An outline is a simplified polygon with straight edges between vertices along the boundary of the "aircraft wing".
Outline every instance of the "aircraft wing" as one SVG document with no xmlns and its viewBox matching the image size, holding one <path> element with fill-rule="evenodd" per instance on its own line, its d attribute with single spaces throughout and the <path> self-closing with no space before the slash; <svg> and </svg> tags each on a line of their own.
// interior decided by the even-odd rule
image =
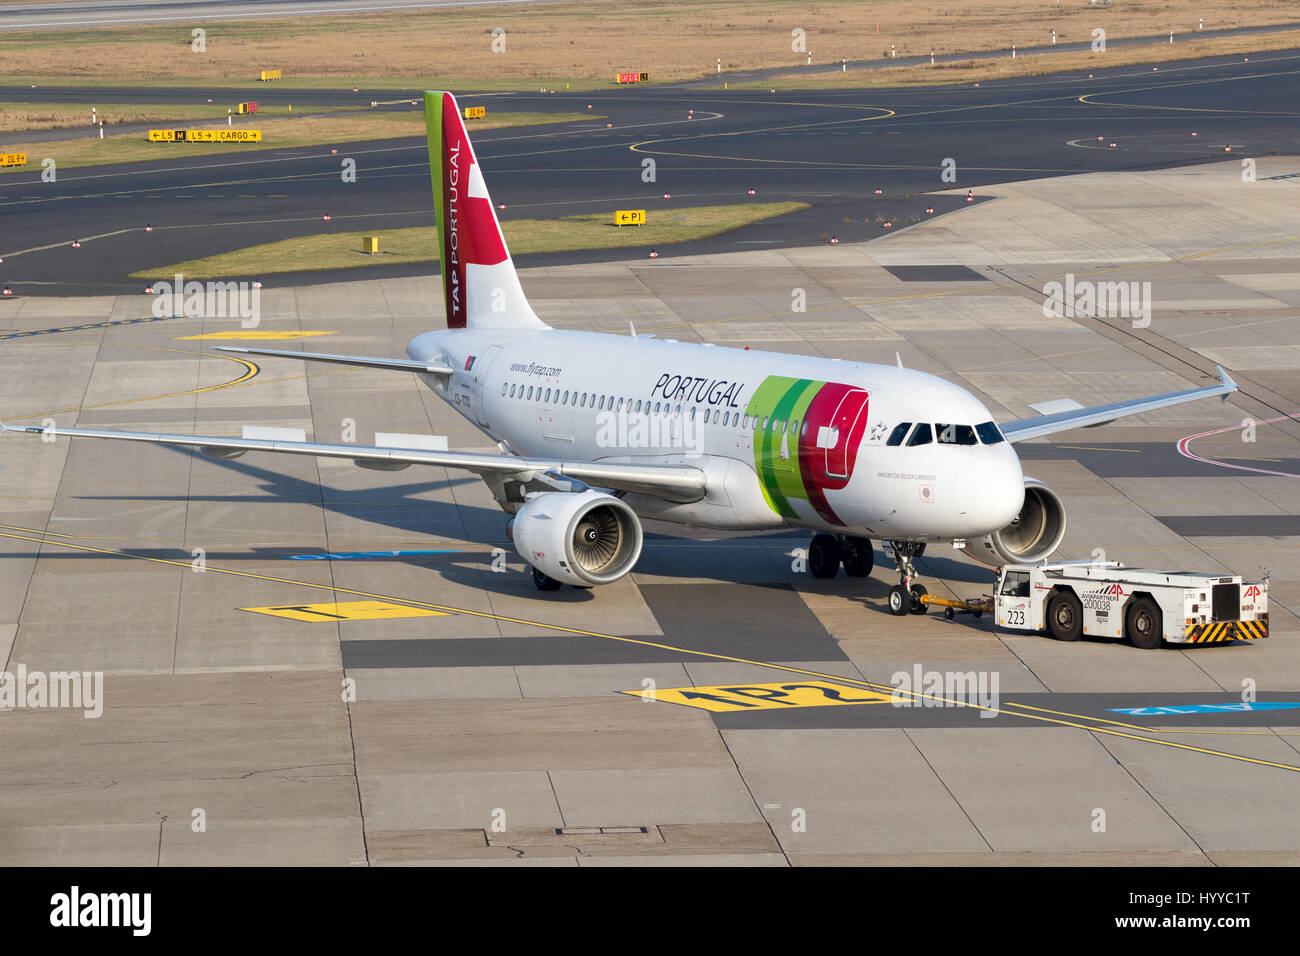
<svg viewBox="0 0 1300 956">
<path fill-rule="evenodd" d="M 276 350 L 256 348 L 227 346 L 218 346 L 213 349 L 218 351 L 297 359 L 412 372 L 421 372 L 449 376 L 454 374 L 454 370 L 444 365 L 435 365 L 413 360 L 344 355 L 285 350 Z"/>
<path fill-rule="evenodd" d="M 692 502 L 704 498 L 706 481 L 704 471 L 691 465 L 636 464 L 612 462 L 567 462 L 557 459 L 528 458 L 493 454 L 275 440 L 36 426 L 6 426 L 0 421 L 0 432 L 123 440 L 196 448 L 212 458 L 235 458 L 247 451 L 256 451 L 350 459 L 373 468 L 394 470 L 410 463 L 462 469 L 485 476 L 526 478 L 547 473 L 565 476 L 598 487 L 650 495 L 677 502 Z"/>
<path fill-rule="evenodd" d="M 1076 409 L 1000 424 L 1000 429 L 1007 440 L 1013 443 L 1076 428 L 1096 426 L 1127 416 L 1210 397 L 1224 397 L 1240 389 L 1221 366 L 1216 366 L 1219 377 L 1218 384 L 1144 398 L 1133 399 L 1097 406 Z"/>
</svg>

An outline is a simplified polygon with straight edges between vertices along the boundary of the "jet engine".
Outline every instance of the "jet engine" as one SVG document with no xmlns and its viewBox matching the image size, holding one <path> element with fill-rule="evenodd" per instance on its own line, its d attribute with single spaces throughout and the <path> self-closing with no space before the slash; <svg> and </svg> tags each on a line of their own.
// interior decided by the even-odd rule
<svg viewBox="0 0 1300 956">
<path fill-rule="evenodd" d="M 1065 507 L 1058 495 L 1046 485 L 1035 479 L 1026 476 L 1024 501 L 1019 513 L 1007 526 L 987 536 L 984 542 L 987 549 L 993 552 L 1005 563 L 1031 563 L 1046 559 L 1058 548 L 1064 536 L 1066 525 Z"/>
<path fill-rule="evenodd" d="M 582 587 L 611 583 L 629 572 L 639 558 L 643 542 L 641 524 L 635 512 L 621 500 L 606 493 L 589 490 L 578 493 L 548 492 L 532 496 L 520 507 L 507 527 L 507 532 L 521 557 L 532 566 L 555 580 Z"/>
</svg>

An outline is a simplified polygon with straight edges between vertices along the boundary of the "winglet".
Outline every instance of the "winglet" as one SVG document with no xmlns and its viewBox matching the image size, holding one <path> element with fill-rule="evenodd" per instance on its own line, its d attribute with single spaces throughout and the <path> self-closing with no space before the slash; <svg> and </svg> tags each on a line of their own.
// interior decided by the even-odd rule
<svg viewBox="0 0 1300 956">
<path fill-rule="evenodd" d="M 1228 374 L 1222 366 L 1216 364 L 1216 369 L 1221 385 L 1229 386 L 1235 391 L 1241 388 Z M 1222 399 L 1226 401 L 1227 395 L 1225 394 Z"/>
</svg>

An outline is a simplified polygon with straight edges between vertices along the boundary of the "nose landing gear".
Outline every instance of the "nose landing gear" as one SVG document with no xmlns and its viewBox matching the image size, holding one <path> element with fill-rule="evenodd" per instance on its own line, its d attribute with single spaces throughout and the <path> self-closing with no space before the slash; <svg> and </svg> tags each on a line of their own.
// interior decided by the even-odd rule
<svg viewBox="0 0 1300 956">
<path fill-rule="evenodd" d="M 928 592 L 923 585 L 911 583 L 916 572 L 912 560 L 924 553 L 925 542 L 891 541 L 900 578 L 900 584 L 891 588 L 888 597 L 888 606 L 891 613 L 897 616 L 908 614 L 925 614 L 928 610 L 928 604 L 921 600 Z"/>
</svg>

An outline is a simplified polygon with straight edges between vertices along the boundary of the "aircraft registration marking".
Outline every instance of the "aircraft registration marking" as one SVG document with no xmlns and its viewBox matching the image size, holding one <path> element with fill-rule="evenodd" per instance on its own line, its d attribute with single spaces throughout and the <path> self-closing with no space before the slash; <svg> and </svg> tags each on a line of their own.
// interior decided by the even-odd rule
<svg viewBox="0 0 1300 956">
<path fill-rule="evenodd" d="M 446 612 L 430 610 L 401 604 L 381 601 L 354 601 L 350 602 L 331 602 L 308 604 L 239 608 L 241 610 L 312 623 L 438 616 L 449 616 Z"/>
<path fill-rule="evenodd" d="M 817 680 L 807 680 L 762 684 L 738 684 L 618 691 L 621 693 L 718 712 L 731 712 L 748 710 L 886 703 L 891 700 L 890 695 L 852 686 Z"/>
</svg>

